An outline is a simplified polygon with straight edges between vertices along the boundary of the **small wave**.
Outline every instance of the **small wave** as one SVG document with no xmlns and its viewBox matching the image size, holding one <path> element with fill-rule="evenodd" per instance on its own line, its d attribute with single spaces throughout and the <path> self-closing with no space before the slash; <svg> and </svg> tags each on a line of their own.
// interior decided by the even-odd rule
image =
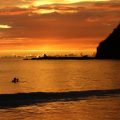
<svg viewBox="0 0 120 120">
<path fill-rule="evenodd" d="M 5 107 L 15 107 L 25 105 L 29 105 L 41 102 L 57 101 L 64 100 L 70 100 L 83 99 L 87 99 L 89 97 L 99 97 L 115 95 L 120 95 L 120 89 L 115 89 L 113 90 L 95 90 L 81 91 L 77 91 L 61 92 L 37 92 L 25 93 L 9 94 L 0 94 L 0 108 Z"/>
</svg>

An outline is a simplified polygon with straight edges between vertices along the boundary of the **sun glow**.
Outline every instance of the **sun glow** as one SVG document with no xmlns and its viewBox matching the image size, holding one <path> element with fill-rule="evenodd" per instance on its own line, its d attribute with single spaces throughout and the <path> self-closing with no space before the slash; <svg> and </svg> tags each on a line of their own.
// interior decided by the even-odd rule
<svg viewBox="0 0 120 120">
<path fill-rule="evenodd" d="M 2 25 L 1 23 L 0 28 L 3 29 L 11 28 L 11 26 L 3 24 Z"/>
<path fill-rule="evenodd" d="M 71 3 L 84 2 L 91 2 L 104 1 L 110 1 L 108 0 L 61 0 L 63 1 L 57 0 L 43 0 L 45 1 L 41 0 L 36 0 L 38 1 L 33 2 L 33 6 L 47 5 L 52 4 L 67 4 Z"/>
<path fill-rule="evenodd" d="M 46 14 L 55 12 L 55 10 L 53 9 L 49 10 L 42 9 L 38 10 L 37 10 L 32 13 L 36 13 L 41 14 Z"/>
<path fill-rule="evenodd" d="M 33 6 L 38 6 L 42 5 L 53 4 L 53 2 L 48 0 L 42 1 L 37 0 L 37 2 L 36 0 L 33 4 Z"/>
</svg>

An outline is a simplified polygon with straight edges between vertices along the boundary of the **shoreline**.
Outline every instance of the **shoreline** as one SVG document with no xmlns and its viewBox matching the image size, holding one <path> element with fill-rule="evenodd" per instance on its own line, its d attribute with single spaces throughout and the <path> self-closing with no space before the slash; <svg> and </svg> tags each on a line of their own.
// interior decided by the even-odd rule
<svg viewBox="0 0 120 120">
<path fill-rule="evenodd" d="M 22 60 L 120 60 L 118 57 L 118 59 L 116 58 L 117 59 L 113 58 L 103 58 L 89 57 L 55 57 L 49 56 L 51 57 L 42 57 L 36 58 L 38 57 L 29 58 L 25 58 Z"/>
</svg>

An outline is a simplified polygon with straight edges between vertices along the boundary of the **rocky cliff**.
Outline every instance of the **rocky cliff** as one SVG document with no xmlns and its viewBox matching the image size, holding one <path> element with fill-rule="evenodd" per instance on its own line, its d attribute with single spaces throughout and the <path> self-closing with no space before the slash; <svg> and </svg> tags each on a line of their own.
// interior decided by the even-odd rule
<svg viewBox="0 0 120 120">
<path fill-rule="evenodd" d="M 105 40 L 101 42 L 97 48 L 96 58 L 101 59 L 120 59 L 120 23 L 113 31 Z"/>
</svg>

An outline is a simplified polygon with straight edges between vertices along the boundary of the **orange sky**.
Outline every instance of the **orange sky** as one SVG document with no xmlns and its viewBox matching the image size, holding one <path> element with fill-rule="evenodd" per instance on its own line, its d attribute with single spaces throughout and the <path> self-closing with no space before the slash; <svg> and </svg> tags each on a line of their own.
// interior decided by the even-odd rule
<svg viewBox="0 0 120 120">
<path fill-rule="evenodd" d="M 7 55 L 18 54 L 23 53 L 21 54 L 40 53 L 73 53 L 88 52 L 93 53 L 100 41 L 104 40 L 118 23 L 120 22 L 120 0 L 8 0 L 10 1 L 1 0 L 0 3 L 0 55 Z"/>
</svg>

